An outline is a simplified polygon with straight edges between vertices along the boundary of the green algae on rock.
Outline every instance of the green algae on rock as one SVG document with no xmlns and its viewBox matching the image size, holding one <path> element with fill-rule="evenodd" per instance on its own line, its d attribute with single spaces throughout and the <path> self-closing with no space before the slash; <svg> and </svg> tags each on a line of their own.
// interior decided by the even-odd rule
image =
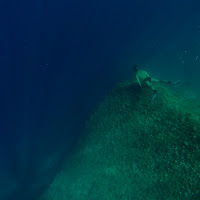
<svg viewBox="0 0 200 200">
<path fill-rule="evenodd" d="M 192 104 L 166 87 L 159 87 L 159 94 L 153 103 L 149 106 L 152 96 L 152 92 L 147 88 L 142 89 L 130 81 L 119 84 L 107 95 L 86 123 L 84 132 L 70 161 L 69 160 L 55 178 L 49 188 L 45 191 L 40 200 L 137 200 L 154 200 L 158 199 L 167 200 L 194 200 L 199 199 L 200 189 L 200 119 L 200 110 L 198 105 Z"/>
</svg>

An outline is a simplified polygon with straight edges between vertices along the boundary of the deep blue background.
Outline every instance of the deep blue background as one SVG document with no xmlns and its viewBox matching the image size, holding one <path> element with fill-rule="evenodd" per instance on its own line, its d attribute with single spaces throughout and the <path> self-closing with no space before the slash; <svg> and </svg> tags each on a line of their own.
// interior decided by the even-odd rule
<svg viewBox="0 0 200 200">
<path fill-rule="evenodd" d="M 5 0 L 0 2 L 0 87 L 1 91 L 0 106 L 0 199 L 34 199 L 39 195 L 43 188 L 47 186 L 61 165 L 63 158 L 67 158 L 77 139 L 89 114 L 108 91 L 118 81 L 129 77 L 131 65 L 136 61 L 159 76 L 165 76 L 169 78 L 177 77 L 189 81 L 193 78 L 196 87 L 199 83 L 199 61 L 195 60 L 200 48 L 200 26 L 199 5 L 197 0 L 180 0 L 163 2 L 159 0 L 137 0 L 133 1 L 125 0 L 121 1 L 117 0 L 85 1 L 77 0 L 71 1 L 61 0 L 53 1 L 41 0 L 27 1 L 23 0 L 15 1 Z"/>
</svg>

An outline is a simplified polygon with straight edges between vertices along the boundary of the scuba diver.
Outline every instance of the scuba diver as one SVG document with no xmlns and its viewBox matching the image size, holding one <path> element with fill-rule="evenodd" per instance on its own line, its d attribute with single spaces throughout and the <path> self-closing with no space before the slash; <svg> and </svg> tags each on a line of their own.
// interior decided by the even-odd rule
<svg viewBox="0 0 200 200">
<path fill-rule="evenodd" d="M 149 75 L 146 71 L 142 70 L 140 70 L 140 68 L 136 63 L 133 67 L 134 72 L 135 70 L 136 75 L 136 79 L 138 83 L 141 88 L 144 86 L 146 86 L 150 87 L 154 94 L 151 101 L 149 105 L 151 105 L 155 100 L 158 95 L 158 91 L 154 88 L 152 83 L 166 83 L 170 85 L 175 85 L 180 83 L 181 82 L 180 80 L 175 82 L 170 81 L 166 80 L 160 80 L 153 78 L 150 76 Z"/>
<path fill-rule="evenodd" d="M 174 82 L 173 82 L 166 80 L 160 80 L 153 78 L 150 76 L 149 75 L 146 71 L 142 70 L 140 70 L 140 68 L 136 63 L 133 67 L 134 72 L 135 70 L 136 75 L 136 79 L 138 83 L 141 88 L 146 85 L 147 86 L 151 88 L 154 94 L 156 94 L 159 92 L 154 88 L 152 83 L 166 83 L 170 85 L 175 85 L 179 83 L 180 83 L 180 81 Z"/>
</svg>

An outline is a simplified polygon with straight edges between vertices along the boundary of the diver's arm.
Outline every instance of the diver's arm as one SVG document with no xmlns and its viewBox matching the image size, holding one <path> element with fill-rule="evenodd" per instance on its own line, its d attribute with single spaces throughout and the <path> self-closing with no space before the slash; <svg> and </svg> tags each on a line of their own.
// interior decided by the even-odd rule
<svg viewBox="0 0 200 200">
<path fill-rule="evenodd" d="M 150 77 L 148 73 L 146 71 L 146 76 L 149 77 Z"/>
<path fill-rule="evenodd" d="M 136 78 L 138 82 L 138 83 L 140 86 L 141 88 L 142 86 L 139 79 L 137 75 L 136 74 Z"/>
</svg>

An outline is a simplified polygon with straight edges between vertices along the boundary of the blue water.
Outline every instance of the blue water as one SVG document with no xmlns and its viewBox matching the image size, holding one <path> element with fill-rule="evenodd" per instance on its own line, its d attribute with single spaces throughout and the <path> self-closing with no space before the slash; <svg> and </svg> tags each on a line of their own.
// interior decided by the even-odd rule
<svg viewBox="0 0 200 200">
<path fill-rule="evenodd" d="M 67 159 L 82 130 L 85 121 L 98 103 L 109 90 L 118 81 L 130 78 L 131 64 L 138 63 L 155 76 L 173 79 L 183 79 L 187 87 L 194 91 L 199 88 L 200 58 L 200 4 L 198 0 L 170 0 L 166 1 L 154 0 L 129 0 L 73 1 L 59 0 L 55 1 L 49 0 L 20 1 L 2 0 L 0 4 L 0 20 L 1 24 L 0 39 L 0 87 L 1 91 L 0 106 L 0 199 L 20 200 L 27 199 L 36 199 L 44 189 L 49 184 L 61 165 L 63 158 Z"/>
</svg>

